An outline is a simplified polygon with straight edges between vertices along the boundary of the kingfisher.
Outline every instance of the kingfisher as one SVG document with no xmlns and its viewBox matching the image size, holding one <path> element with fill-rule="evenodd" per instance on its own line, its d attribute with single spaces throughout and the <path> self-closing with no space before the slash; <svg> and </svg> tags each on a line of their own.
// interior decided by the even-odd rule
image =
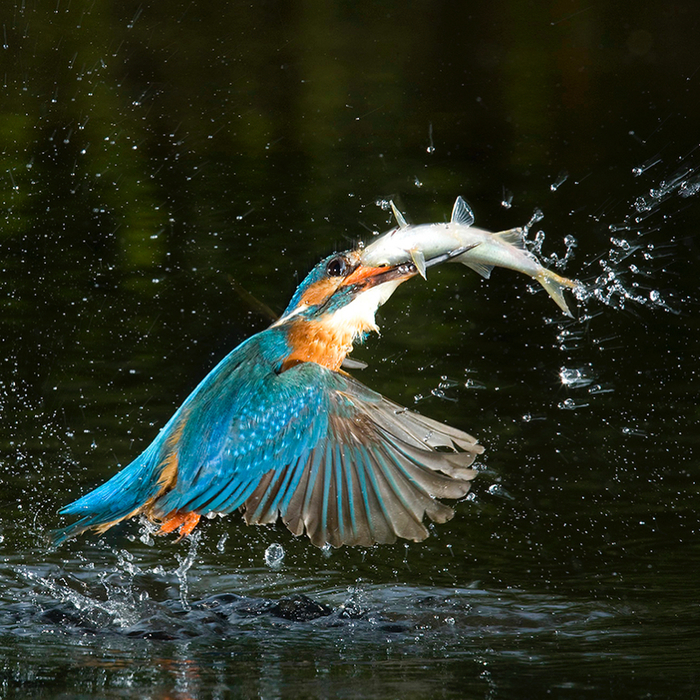
<svg viewBox="0 0 700 700">
<path fill-rule="evenodd" d="M 58 511 L 63 515 L 78 516 L 76 521 L 52 535 L 56 545 L 89 529 L 101 533 L 122 521 L 141 515 L 158 525 L 158 534 L 178 533 L 181 538 L 192 533 L 202 517 L 241 511 L 247 524 L 274 524 L 280 519 L 294 535 L 306 534 L 315 546 L 371 545 L 403 539 L 421 541 L 429 535 L 425 520 L 442 523 L 452 518 L 454 510 L 439 499 L 460 499 L 466 495 L 477 472 L 471 465 L 484 448 L 469 434 L 406 409 L 360 383 L 344 369 L 348 352 L 371 331 L 379 332 L 374 315 L 400 285 L 427 267 L 464 252 L 465 248 L 433 257 L 418 268 L 409 257 L 399 264 L 364 264 L 362 246 L 326 257 L 304 278 L 281 317 L 231 351 L 199 384 L 142 453 L 107 482 Z"/>
</svg>

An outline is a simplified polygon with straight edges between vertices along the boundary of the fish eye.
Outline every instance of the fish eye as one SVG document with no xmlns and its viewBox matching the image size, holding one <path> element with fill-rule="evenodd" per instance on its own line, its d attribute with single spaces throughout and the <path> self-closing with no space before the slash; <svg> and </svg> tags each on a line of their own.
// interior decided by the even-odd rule
<svg viewBox="0 0 700 700">
<path fill-rule="evenodd" d="M 337 256 L 330 260 L 327 265 L 326 272 L 329 277 L 334 277 L 343 276 L 347 274 L 349 267 L 348 261 L 343 256 Z"/>
</svg>

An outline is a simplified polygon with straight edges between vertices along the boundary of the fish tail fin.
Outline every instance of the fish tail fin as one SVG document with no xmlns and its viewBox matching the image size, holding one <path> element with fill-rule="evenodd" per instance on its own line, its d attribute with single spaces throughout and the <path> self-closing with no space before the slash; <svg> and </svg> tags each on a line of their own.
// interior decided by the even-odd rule
<svg viewBox="0 0 700 700">
<path fill-rule="evenodd" d="M 547 269 L 543 268 L 536 278 L 559 307 L 568 317 L 573 317 L 563 293 L 565 288 L 574 289 L 580 287 L 580 283 L 559 275 Z"/>
<path fill-rule="evenodd" d="M 104 484 L 59 510 L 59 515 L 77 515 L 81 516 L 77 521 L 63 528 L 52 531 L 50 537 L 53 544 L 57 546 L 87 530 L 94 529 L 100 534 L 119 522 L 146 510 L 153 501 L 173 479 L 173 468 L 168 459 L 161 461 L 156 450 L 148 449 L 138 458 Z"/>
</svg>

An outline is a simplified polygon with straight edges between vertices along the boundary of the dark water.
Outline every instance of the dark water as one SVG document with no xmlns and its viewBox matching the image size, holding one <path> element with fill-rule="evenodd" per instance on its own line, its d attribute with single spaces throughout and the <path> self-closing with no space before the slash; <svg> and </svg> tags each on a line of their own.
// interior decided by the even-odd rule
<svg viewBox="0 0 700 700">
<path fill-rule="evenodd" d="M 15 2 L 3 5 L 0 270 L 0 498 L 0 697 L 76 698 L 377 697 L 698 697 L 700 637 L 698 489 L 698 305 L 700 6 L 692 0 L 670 3 L 493 2 L 456 12 L 454 3 L 119 3 Z M 402 287 L 381 312 L 382 334 L 355 353 L 370 364 L 359 378 L 396 401 L 475 434 L 487 448 L 474 492 L 425 543 L 323 552 L 279 529 L 245 529 L 237 515 L 207 523 L 191 541 L 154 540 L 137 522 L 51 550 L 45 540 L 60 506 L 95 486 L 140 452 L 199 380 L 231 348 L 267 323 L 236 294 L 232 280 L 280 311 L 300 279 L 320 257 L 390 225 L 381 201 L 393 197 L 415 222 L 443 220 L 458 193 L 469 199 L 480 225 L 493 230 L 524 224 L 541 209 L 542 253 L 560 260 L 575 241 L 564 272 L 589 286 L 572 322 L 522 276 L 498 270 L 487 283 L 469 271 L 445 268 Z M 286 554 L 280 567 L 268 566 L 265 554 L 276 543 Z"/>
</svg>

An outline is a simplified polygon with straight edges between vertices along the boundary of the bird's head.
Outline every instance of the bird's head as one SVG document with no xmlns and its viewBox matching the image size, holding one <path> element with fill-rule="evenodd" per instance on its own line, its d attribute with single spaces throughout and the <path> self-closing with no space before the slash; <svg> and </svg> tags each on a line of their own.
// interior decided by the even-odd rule
<svg viewBox="0 0 700 700">
<path fill-rule="evenodd" d="M 416 274 L 416 267 L 410 261 L 399 265 L 366 266 L 362 262 L 362 249 L 340 252 L 329 256 L 316 265 L 299 286 L 277 324 L 283 324 L 296 320 L 328 324 L 346 324 L 363 326 L 362 331 L 376 330 L 374 316 L 378 307 L 386 302 L 399 285 Z"/>
<path fill-rule="evenodd" d="M 316 265 L 299 286 L 282 316 L 273 326 L 286 327 L 293 352 L 291 357 L 298 361 L 314 361 L 333 368 L 339 367 L 354 341 L 370 331 L 378 331 L 375 319 L 375 314 L 379 306 L 386 302 L 399 285 L 417 273 L 416 267 L 410 262 L 394 265 L 370 266 L 362 264 L 362 250 L 350 250 L 329 256 Z"/>
</svg>

